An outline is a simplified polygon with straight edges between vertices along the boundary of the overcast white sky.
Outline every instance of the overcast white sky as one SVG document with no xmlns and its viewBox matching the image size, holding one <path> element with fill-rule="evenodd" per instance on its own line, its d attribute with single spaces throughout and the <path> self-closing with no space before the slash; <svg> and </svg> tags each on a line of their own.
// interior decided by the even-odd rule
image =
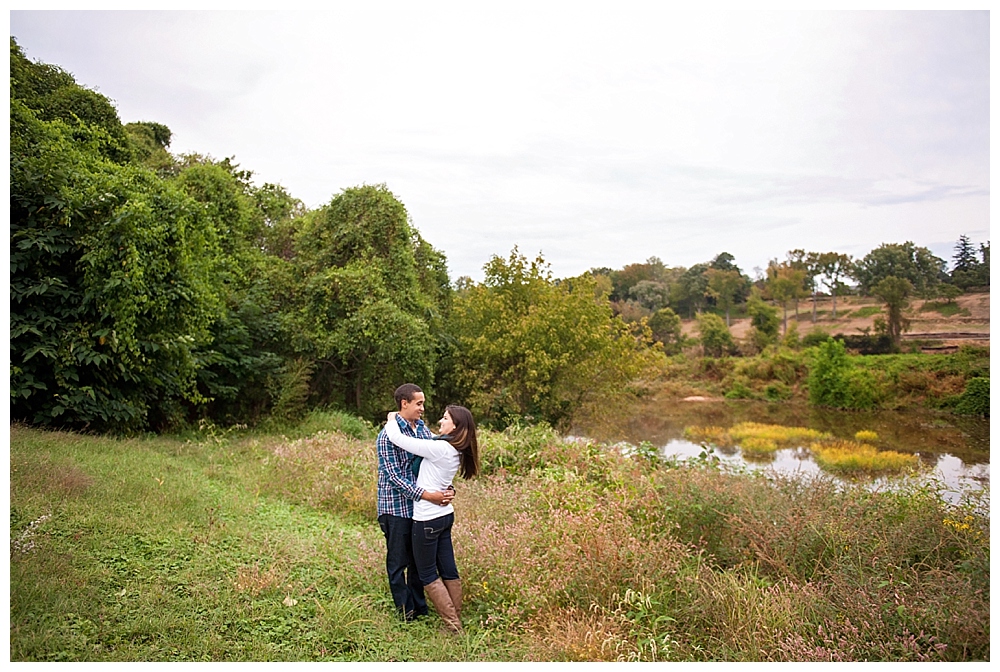
<svg viewBox="0 0 1000 672">
<path fill-rule="evenodd" d="M 541 251 L 557 277 L 576 275 L 594 266 L 621 267 L 655 255 L 671 266 L 689 266 L 728 251 L 747 274 L 793 248 L 863 255 L 881 243 L 911 240 L 950 261 L 959 234 L 978 242 L 989 240 L 989 12 L 669 12 L 609 3 L 602 9 L 566 3 L 533 5 L 351 2 L 324 12 L 118 12 L 10 11 L 10 31 L 31 59 L 56 64 L 113 100 L 123 121 L 158 121 L 173 130 L 172 152 L 232 157 L 260 183 L 279 182 L 309 207 L 321 206 L 346 187 L 383 182 L 404 203 L 421 235 L 447 255 L 450 275 L 482 279 L 482 267 L 494 253 L 505 257 L 515 244 L 530 257 Z"/>
</svg>

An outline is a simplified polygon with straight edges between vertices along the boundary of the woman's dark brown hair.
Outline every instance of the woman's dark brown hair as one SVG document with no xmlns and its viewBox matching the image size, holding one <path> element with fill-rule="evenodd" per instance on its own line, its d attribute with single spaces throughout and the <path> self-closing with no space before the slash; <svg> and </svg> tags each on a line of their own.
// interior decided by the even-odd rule
<svg viewBox="0 0 1000 672">
<path fill-rule="evenodd" d="M 476 476 L 479 471 L 478 446 L 476 427 L 473 417 L 470 411 L 464 407 L 450 404 L 446 409 L 456 427 L 446 440 L 459 451 L 460 459 L 460 473 L 464 479 Z"/>
</svg>

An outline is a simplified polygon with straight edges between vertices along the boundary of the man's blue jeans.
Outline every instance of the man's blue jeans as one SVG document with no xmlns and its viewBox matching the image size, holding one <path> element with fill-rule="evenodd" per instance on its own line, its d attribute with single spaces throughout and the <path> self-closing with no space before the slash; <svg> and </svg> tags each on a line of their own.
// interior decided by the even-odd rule
<svg viewBox="0 0 1000 672">
<path fill-rule="evenodd" d="M 385 537 L 387 546 L 386 567 L 391 595 L 397 609 L 404 620 L 412 620 L 418 616 L 427 615 L 428 610 L 423 588 L 413 556 L 411 541 L 412 519 L 385 514 L 378 517 L 380 527 Z"/>
</svg>

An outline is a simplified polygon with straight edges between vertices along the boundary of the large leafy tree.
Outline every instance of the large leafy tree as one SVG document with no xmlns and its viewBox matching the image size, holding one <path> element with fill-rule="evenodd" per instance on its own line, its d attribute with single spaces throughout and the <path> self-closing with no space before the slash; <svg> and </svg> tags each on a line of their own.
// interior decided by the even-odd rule
<svg viewBox="0 0 1000 672">
<path fill-rule="evenodd" d="M 946 262 L 936 256 L 928 249 L 908 241 L 902 244 L 884 244 L 873 250 L 855 264 L 853 274 L 862 293 L 871 295 L 873 288 L 885 278 L 891 276 L 909 281 L 917 295 L 930 295 L 938 283 L 947 278 L 945 271 Z"/>
<path fill-rule="evenodd" d="M 47 104 L 44 95 L 28 95 L 12 97 L 10 162 L 11 206 L 11 389 L 13 417 L 40 424 L 107 429 L 134 429 L 165 424 L 178 418 L 181 401 L 197 401 L 195 347 L 209 340 L 208 328 L 221 305 L 213 271 L 218 242 L 214 227 L 192 200 L 142 167 L 121 163 L 121 143 L 100 123 L 88 123 L 70 107 L 61 115 L 41 114 L 27 105 Z M 12 47 L 12 73 L 23 71 L 20 52 Z M 67 94 L 59 99 L 91 101 L 92 96 Z M 11 91 L 26 91 L 23 81 Z"/>
<path fill-rule="evenodd" d="M 596 293 L 596 281 L 589 275 L 556 282 L 541 256 L 529 262 L 515 247 L 507 259 L 495 255 L 485 267 L 485 282 L 469 286 L 455 297 L 452 326 L 459 345 L 455 373 L 460 391 L 475 413 L 501 425 L 513 417 L 530 416 L 556 424 L 567 424 L 577 412 L 612 408 L 615 401 L 628 397 L 627 387 L 646 367 L 650 355 L 648 331 L 636 333 L 612 313 L 606 295 Z"/>
<path fill-rule="evenodd" d="M 312 388 L 315 401 L 348 406 L 373 419 L 385 410 L 394 388 L 403 382 L 414 382 L 431 391 L 438 350 L 434 332 L 440 330 L 441 311 L 448 297 L 444 256 L 425 242 L 411 226 L 405 208 L 384 185 L 367 185 L 344 190 L 326 206 L 306 215 L 295 237 L 294 265 L 299 276 L 297 308 L 292 317 L 295 349 L 317 362 Z"/>
<path fill-rule="evenodd" d="M 671 306 L 678 312 L 687 312 L 689 317 L 692 318 L 705 307 L 708 298 L 709 282 L 705 273 L 711 266 L 706 263 L 700 263 L 692 266 L 682 273 L 675 283 L 671 284 L 670 299 Z"/>
</svg>

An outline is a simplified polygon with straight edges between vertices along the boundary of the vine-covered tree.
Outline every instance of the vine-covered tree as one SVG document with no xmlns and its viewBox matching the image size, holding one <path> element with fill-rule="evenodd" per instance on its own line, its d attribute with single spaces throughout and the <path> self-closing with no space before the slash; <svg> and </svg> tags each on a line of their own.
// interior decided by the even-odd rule
<svg viewBox="0 0 1000 672">
<path fill-rule="evenodd" d="M 372 420 L 386 410 L 386 402 L 401 381 L 415 382 L 429 393 L 433 384 L 437 345 L 432 334 L 432 323 L 440 318 L 445 271 L 443 255 L 428 245 L 410 225 L 406 209 L 384 185 L 367 185 L 343 190 L 326 206 L 306 215 L 295 237 L 295 264 L 299 275 L 297 307 L 292 317 L 295 348 L 317 362 L 312 392 L 317 403 L 345 404 Z"/>
</svg>

